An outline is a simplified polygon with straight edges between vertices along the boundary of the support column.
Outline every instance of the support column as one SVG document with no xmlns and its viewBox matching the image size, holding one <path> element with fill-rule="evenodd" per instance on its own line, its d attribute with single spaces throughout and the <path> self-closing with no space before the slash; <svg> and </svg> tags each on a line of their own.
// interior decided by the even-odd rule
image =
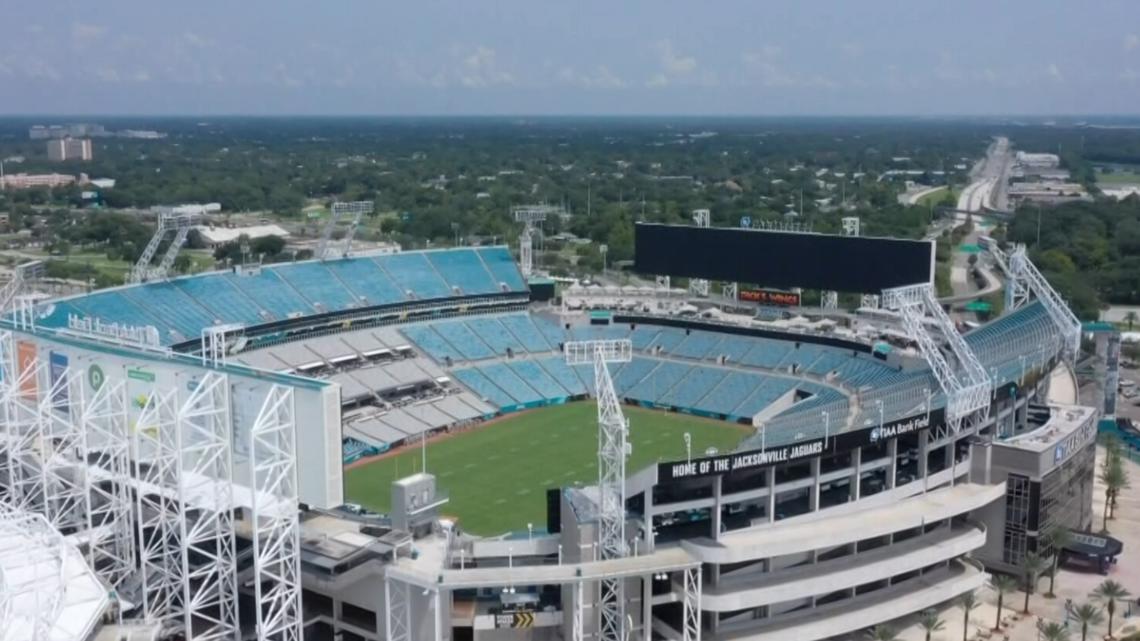
<svg viewBox="0 0 1140 641">
<path fill-rule="evenodd" d="M 820 493 L 820 471 L 821 469 L 820 458 L 816 457 L 811 459 L 810 463 L 811 473 L 813 477 L 813 483 L 809 491 L 809 511 L 814 512 L 819 509 Z"/>
<path fill-rule="evenodd" d="M 652 600 L 653 596 L 652 591 L 652 575 L 647 575 L 642 577 L 643 586 L 642 593 L 643 641 L 652 641 L 651 621 L 652 619 Z"/>
<path fill-rule="evenodd" d="M 409 584 L 386 577 L 385 582 L 386 641 L 411 641 L 411 597 Z"/>
<path fill-rule="evenodd" d="M 712 525 L 712 539 L 719 540 L 722 528 L 721 526 L 722 518 L 722 505 L 721 500 L 723 479 L 720 475 L 713 478 L 713 497 L 714 501 L 711 521 Z"/>
<path fill-rule="evenodd" d="M 441 589 L 436 589 L 433 596 L 434 618 L 434 641 L 443 641 L 443 619 L 442 608 Z"/>
<path fill-rule="evenodd" d="M 924 479 L 924 487 L 928 472 L 928 455 L 929 431 L 921 431 L 918 436 L 918 451 L 919 455 L 918 462 L 918 474 L 920 478 Z"/>
<path fill-rule="evenodd" d="M 683 570 L 684 593 L 683 608 L 683 630 L 682 641 L 701 641 L 701 570 L 698 566 Z"/>
<path fill-rule="evenodd" d="M 894 488 L 896 484 L 897 470 L 898 438 L 891 438 L 887 444 L 887 451 L 889 463 L 886 473 L 887 477 L 885 485 L 886 488 Z"/>
<path fill-rule="evenodd" d="M 767 485 L 769 490 L 768 501 L 768 506 L 767 510 L 769 523 L 775 522 L 776 487 L 775 467 L 774 466 L 767 468 Z"/>
<path fill-rule="evenodd" d="M 860 481 L 861 477 L 861 456 L 862 448 L 856 448 L 851 451 L 853 472 L 851 483 L 851 501 L 857 501 L 860 499 L 861 495 Z"/>
<path fill-rule="evenodd" d="M 572 603 L 573 607 L 572 620 L 572 641 L 583 641 L 585 636 L 584 631 L 584 582 L 579 581 L 573 585 Z M 389 636 L 386 641 L 407 641 L 407 639 L 399 640 Z M 647 636 L 646 641 L 650 641 Z"/>
</svg>

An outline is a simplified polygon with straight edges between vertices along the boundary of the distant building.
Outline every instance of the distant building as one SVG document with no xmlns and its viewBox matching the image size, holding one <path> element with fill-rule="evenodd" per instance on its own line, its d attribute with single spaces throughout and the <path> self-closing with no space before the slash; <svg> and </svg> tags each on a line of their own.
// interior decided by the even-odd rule
<svg viewBox="0 0 1140 641">
<path fill-rule="evenodd" d="M 1016 153 L 1016 162 L 1024 167 L 1047 168 L 1054 168 L 1059 166 L 1060 162 L 1059 156 L 1055 154 L 1045 153 L 1029 153 L 1020 151 Z"/>
<path fill-rule="evenodd" d="M 83 138 L 102 137 L 111 135 L 103 125 L 87 123 L 77 123 L 65 125 L 53 125 L 49 126 L 37 125 L 29 128 L 29 138 L 35 140 L 41 140 L 71 138 Z"/>
<path fill-rule="evenodd" d="M 76 160 L 89 161 L 93 158 L 91 139 L 63 138 L 65 139 L 55 139 L 47 141 L 47 155 L 49 160 L 57 162 Z"/>
<path fill-rule="evenodd" d="M 18 174 L 0 175 L 0 189 L 24 189 L 38 187 L 47 187 L 52 188 L 69 185 L 77 182 L 77 178 L 71 175 L 59 174 L 32 174 L 20 173 Z M 78 180 L 81 184 L 86 182 L 86 175 L 81 174 Z"/>
</svg>

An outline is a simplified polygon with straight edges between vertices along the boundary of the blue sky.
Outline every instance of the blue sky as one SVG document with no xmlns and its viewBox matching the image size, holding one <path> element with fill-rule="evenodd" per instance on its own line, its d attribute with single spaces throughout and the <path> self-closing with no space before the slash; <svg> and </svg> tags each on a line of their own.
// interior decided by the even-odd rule
<svg viewBox="0 0 1140 641">
<path fill-rule="evenodd" d="M 520 1 L 249 0 L 138 0 L 10 2 L 0 23 L 0 113 L 201 114 L 1005 114 L 1137 113 L 1140 102 L 1140 3 L 1133 0 L 882 1 L 754 1 L 585 0 L 572 2 Z"/>
</svg>

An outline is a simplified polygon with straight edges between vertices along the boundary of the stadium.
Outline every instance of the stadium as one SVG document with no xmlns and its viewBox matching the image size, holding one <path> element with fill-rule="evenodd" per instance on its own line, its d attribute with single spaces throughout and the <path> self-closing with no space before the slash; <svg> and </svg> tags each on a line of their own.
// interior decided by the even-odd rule
<svg viewBox="0 0 1140 641">
<path fill-rule="evenodd" d="M 641 287 L 568 285 L 558 293 L 532 268 L 528 222 L 518 260 L 503 246 L 374 253 L 324 252 L 321 259 L 167 278 L 168 255 L 134 284 L 61 299 L 37 297 L 31 277 L 13 280 L 1 336 L 4 421 L 0 566 L 14 638 L 76 640 L 111 638 L 416 640 L 525 639 L 813 640 L 842 636 L 944 603 L 985 584 L 988 572 L 1013 570 L 1028 552 L 1053 555 L 1038 535 L 1057 523 L 1078 531 L 1090 529 L 1097 410 L 1079 405 L 1073 363 L 1081 327 L 1024 253 L 989 242 L 986 257 L 1006 276 L 1007 309 L 992 321 L 963 332 L 933 295 L 933 242 L 706 227 L 637 224 L 635 271 L 658 280 Z M 825 291 L 823 308 L 799 307 L 798 287 Z M 859 310 L 838 309 L 834 291 L 863 294 Z"/>
</svg>

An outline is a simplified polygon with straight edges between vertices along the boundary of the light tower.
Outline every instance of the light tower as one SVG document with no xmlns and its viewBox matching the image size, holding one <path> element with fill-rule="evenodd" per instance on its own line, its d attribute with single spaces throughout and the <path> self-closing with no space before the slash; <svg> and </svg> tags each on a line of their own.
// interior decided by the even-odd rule
<svg viewBox="0 0 1140 641">
<path fill-rule="evenodd" d="M 177 210 L 169 208 L 160 208 L 155 210 L 156 216 L 156 229 L 140 257 L 127 276 L 129 283 L 139 283 L 163 279 L 173 266 L 178 254 L 188 237 L 188 233 L 195 223 L 200 212 Z M 174 231 L 174 236 L 158 265 L 152 266 L 151 262 L 169 231 Z"/>
<path fill-rule="evenodd" d="M 334 257 L 337 252 L 333 246 L 332 236 L 341 218 L 350 213 L 353 217 L 344 238 L 340 242 L 341 248 L 339 257 L 346 257 L 350 254 L 353 237 L 364 215 L 374 211 L 374 201 L 355 201 L 353 202 L 336 202 L 332 205 L 330 217 L 323 231 L 315 256 L 322 260 Z"/>
<path fill-rule="evenodd" d="M 601 560 L 626 557 L 624 490 L 626 457 L 631 453 L 628 441 L 628 421 L 624 416 L 606 364 L 616 362 L 630 362 L 632 355 L 632 343 L 629 339 L 613 340 L 572 341 L 565 344 L 566 363 L 570 365 L 593 364 L 598 412 L 598 463 L 599 471 L 598 494 L 599 547 Z M 624 593 L 622 578 L 607 578 L 600 581 L 599 600 L 599 638 L 603 641 L 625 641 Z"/>
<path fill-rule="evenodd" d="M 693 295 L 703 297 L 709 296 L 709 281 L 706 279 L 691 279 L 689 282 L 689 292 Z M 692 211 L 692 216 L 695 226 L 702 228 L 706 228 L 710 227 L 710 209 L 697 209 Z"/>
<path fill-rule="evenodd" d="M 561 215 L 565 212 L 561 207 L 550 205 L 541 204 L 512 207 L 511 211 L 514 219 L 518 222 L 523 223 L 524 227 L 519 237 L 520 249 L 520 270 L 524 277 L 530 277 L 533 272 L 533 240 L 536 224 L 546 220 L 551 215 Z"/>
</svg>

